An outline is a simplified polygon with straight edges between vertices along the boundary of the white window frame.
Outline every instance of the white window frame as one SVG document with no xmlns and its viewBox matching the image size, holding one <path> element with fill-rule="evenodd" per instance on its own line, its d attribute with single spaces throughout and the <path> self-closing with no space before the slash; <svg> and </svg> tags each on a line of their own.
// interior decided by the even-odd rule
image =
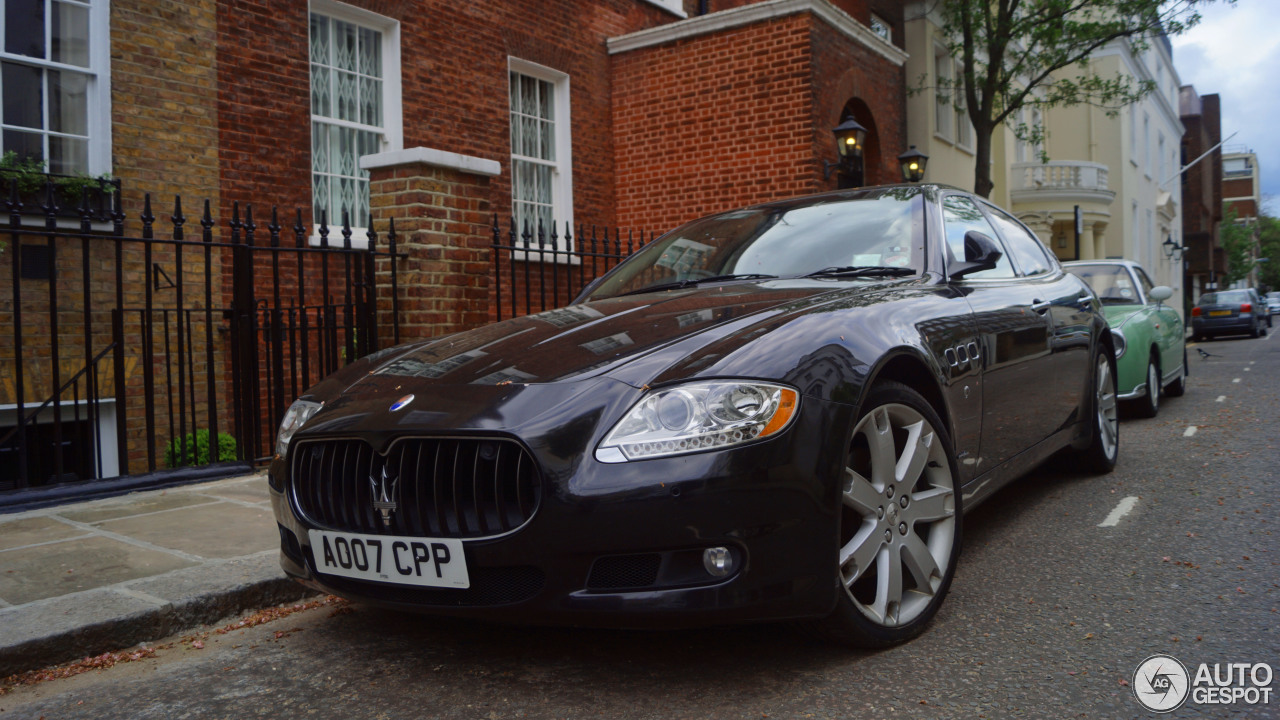
<svg viewBox="0 0 1280 720">
<path fill-rule="evenodd" d="M 955 89 L 942 90 L 941 86 L 943 79 L 953 77 L 954 70 L 950 55 L 944 46 L 935 43 L 933 50 L 933 60 L 935 83 L 935 136 L 949 142 L 953 139 L 951 125 L 955 114 L 949 98 Z M 947 98 L 943 97 L 945 91 Z"/>
<path fill-rule="evenodd" d="M 1151 151 L 1150 147 L 1151 143 L 1150 132 L 1150 117 L 1148 113 L 1144 112 L 1143 117 L 1142 152 L 1142 166 L 1147 177 L 1151 177 Z"/>
<path fill-rule="evenodd" d="M 667 11 L 680 18 L 687 18 L 688 16 L 683 7 L 683 0 L 643 0 L 651 4 L 657 6 Z"/>
<path fill-rule="evenodd" d="M 1132 165 L 1138 166 L 1138 144 L 1137 121 L 1137 107 L 1131 107 L 1128 112 L 1129 116 L 1130 142 L 1130 155 L 1129 159 Z"/>
<path fill-rule="evenodd" d="M 552 218 L 556 225 L 556 248 L 562 251 L 572 249 L 572 244 L 567 243 L 565 229 L 574 227 L 573 206 L 571 90 L 570 75 L 543 65 L 509 56 L 507 82 L 508 89 L 511 72 L 552 83 L 554 87 L 554 115 L 555 119 L 554 138 L 557 159 L 549 163 L 541 159 L 509 153 L 511 177 L 511 192 L 512 214 L 514 215 L 516 180 L 516 161 L 525 161 L 548 164 L 552 167 Z M 508 90 L 508 119 L 510 115 L 510 94 Z M 533 249 L 537 248 L 536 238 L 531 244 Z M 510 150 L 510 139 L 508 135 L 508 147 Z M 551 234 L 547 228 L 548 241 Z M 523 241 L 517 236 L 517 243 Z"/>
<path fill-rule="evenodd" d="M 111 99 L 110 11 L 109 0 L 63 0 L 69 4 L 88 8 L 89 67 L 80 67 L 6 52 L 0 41 L 0 59 L 45 70 L 71 71 L 86 76 L 87 132 L 87 152 L 85 173 L 94 177 L 112 172 Z M 44 136 L 55 135 L 49 128 L 48 98 L 46 93 L 43 102 L 42 115 L 46 125 L 39 130 Z M 44 0 L 47 34 L 51 0 Z M 4 37 L 4 13 L 0 13 L 0 38 Z M 31 130 L 15 126 L 14 129 Z M 45 158 L 47 164 L 48 155 L 46 151 Z"/>
<path fill-rule="evenodd" d="M 309 0 L 308 16 L 313 13 L 375 30 L 381 34 L 383 114 L 383 138 L 381 152 L 389 152 L 403 149 L 403 114 L 400 40 L 401 26 L 397 20 L 334 0 Z M 363 226 L 364 219 L 352 218 L 352 247 L 362 249 L 368 248 L 368 228 Z M 330 247 L 343 247 L 342 217 L 330 218 L 326 219 L 329 230 L 328 243 Z M 355 126 L 332 118 L 309 115 L 308 134 L 310 138 L 313 123 L 317 121 L 340 126 Z M 309 242 L 311 246 L 321 246 L 320 225 L 317 218 L 313 218 L 312 233 Z M 308 73 L 310 77 L 310 40 L 308 36 Z"/>
<path fill-rule="evenodd" d="M 973 127 L 967 113 L 967 104 L 963 95 L 959 93 L 955 103 L 955 140 L 956 146 L 962 149 L 971 150 L 973 145 Z M 957 61 L 953 70 L 954 76 L 958 80 L 964 72 L 964 67 Z"/>
</svg>

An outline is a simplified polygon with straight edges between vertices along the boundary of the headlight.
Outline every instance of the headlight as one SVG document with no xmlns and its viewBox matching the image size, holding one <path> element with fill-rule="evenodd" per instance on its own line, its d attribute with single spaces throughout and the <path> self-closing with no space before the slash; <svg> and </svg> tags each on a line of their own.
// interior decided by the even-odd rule
<svg viewBox="0 0 1280 720">
<path fill-rule="evenodd" d="M 762 382 L 714 380 L 689 383 L 647 393 L 614 427 L 596 451 L 596 460 L 612 463 L 720 449 L 754 441 L 780 432 L 788 425 L 798 406 L 798 392 L 785 386 Z"/>
<path fill-rule="evenodd" d="M 281 423 L 278 433 L 275 452 L 278 457 L 284 457 L 289 443 L 294 433 L 321 408 L 324 404 L 302 400 L 295 400 L 286 413 Z"/>
<path fill-rule="evenodd" d="M 1124 335 L 1120 330 L 1112 329 L 1111 332 L 1113 340 L 1115 355 L 1117 360 L 1123 356 L 1127 349 L 1127 341 Z"/>
</svg>

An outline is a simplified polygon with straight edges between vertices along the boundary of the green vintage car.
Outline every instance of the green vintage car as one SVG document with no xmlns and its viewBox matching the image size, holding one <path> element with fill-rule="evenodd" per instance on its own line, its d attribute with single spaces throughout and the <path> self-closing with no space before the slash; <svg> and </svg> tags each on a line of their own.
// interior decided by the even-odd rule
<svg viewBox="0 0 1280 720">
<path fill-rule="evenodd" d="M 1116 342 L 1119 399 L 1130 403 L 1140 417 L 1154 417 L 1158 411 L 1161 395 L 1180 396 L 1184 393 L 1187 370 L 1184 323 L 1176 310 L 1163 302 L 1173 295 L 1169 286 L 1154 286 L 1141 266 L 1129 260 L 1092 260 L 1062 263 L 1064 268 L 1087 282 L 1098 296 Z"/>
</svg>

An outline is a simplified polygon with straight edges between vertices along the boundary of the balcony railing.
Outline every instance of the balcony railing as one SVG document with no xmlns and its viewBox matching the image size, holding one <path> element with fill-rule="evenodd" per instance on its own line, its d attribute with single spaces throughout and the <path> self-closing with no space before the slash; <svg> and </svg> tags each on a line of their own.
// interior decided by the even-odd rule
<svg viewBox="0 0 1280 720">
<path fill-rule="evenodd" d="M 1011 181 L 1011 190 L 1016 193 L 1020 191 L 1048 191 L 1101 192 L 1113 195 L 1108 186 L 1109 167 L 1101 164 L 1081 161 L 1051 161 L 1047 163 L 1034 162 L 1028 163 L 1016 163 L 1012 166 Z"/>
</svg>

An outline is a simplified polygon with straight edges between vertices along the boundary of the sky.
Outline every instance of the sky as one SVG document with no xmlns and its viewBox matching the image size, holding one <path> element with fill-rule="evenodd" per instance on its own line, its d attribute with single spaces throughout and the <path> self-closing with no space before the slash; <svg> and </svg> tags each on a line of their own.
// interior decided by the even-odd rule
<svg viewBox="0 0 1280 720">
<path fill-rule="evenodd" d="M 1275 131 L 1280 119 L 1280 88 L 1275 80 L 1280 68 L 1280 34 L 1276 30 L 1277 0 L 1238 0 L 1235 5 L 1217 2 L 1200 7 L 1201 22 L 1187 33 L 1171 38 L 1174 66 L 1183 85 L 1193 85 L 1200 95 L 1217 94 L 1221 97 L 1222 138 L 1238 132 L 1223 148 L 1246 147 L 1257 154 L 1265 209 L 1273 216 L 1280 216 L 1280 134 Z"/>
</svg>

